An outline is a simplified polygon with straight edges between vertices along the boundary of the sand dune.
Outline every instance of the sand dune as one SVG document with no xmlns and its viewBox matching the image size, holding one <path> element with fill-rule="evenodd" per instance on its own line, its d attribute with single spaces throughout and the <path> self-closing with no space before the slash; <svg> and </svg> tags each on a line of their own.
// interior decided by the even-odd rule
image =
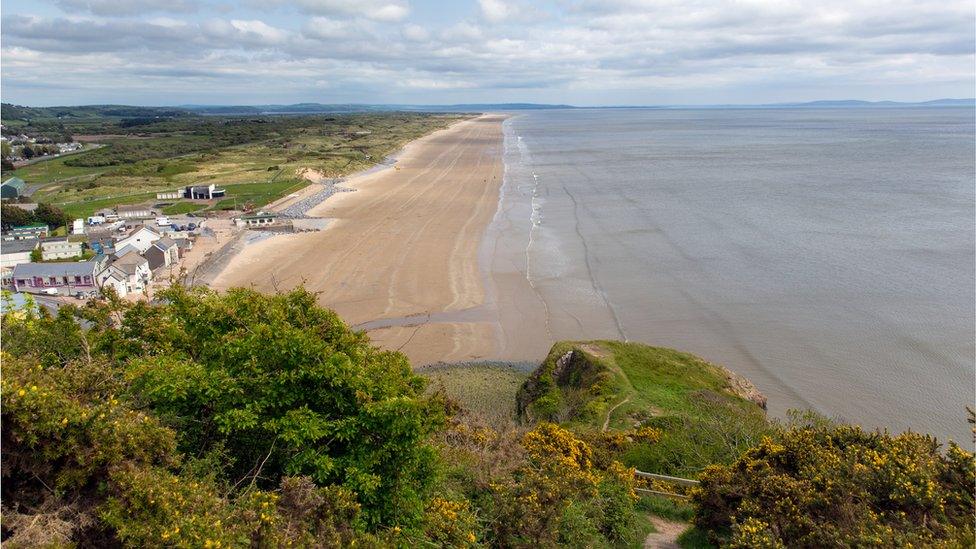
<svg viewBox="0 0 976 549">
<path fill-rule="evenodd" d="M 486 115 L 429 135 L 408 144 L 400 154 L 396 169 L 391 168 L 349 179 L 344 185 L 357 191 L 335 195 L 309 213 L 334 220 L 326 231 L 278 236 L 249 245 L 213 280 L 212 287 L 252 286 L 261 290 L 288 289 L 300 284 L 320 293 L 319 303 L 335 310 L 351 325 L 380 321 L 369 333 L 381 347 L 403 350 L 415 363 L 476 359 L 492 352 L 496 343 L 496 323 L 469 313 L 481 306 L 485 297 L 484 280 L 478 264 L 478 246 L 496 209 L 503 176 L 501 116 Z M 451 320 L 451 312 L 458 312 L 458 321 Z"/>
</svg>

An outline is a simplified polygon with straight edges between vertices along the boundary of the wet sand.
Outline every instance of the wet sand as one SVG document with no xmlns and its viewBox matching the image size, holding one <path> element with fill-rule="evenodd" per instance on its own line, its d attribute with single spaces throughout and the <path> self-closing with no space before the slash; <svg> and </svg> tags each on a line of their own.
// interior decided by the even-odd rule
<svg viewBox="0 0 976 549">
<path fill-rule="evenodd" d="M 337 194 L 310 211 L 308 215 L 333 219 L 325 231 L 277 236 L 246 246 L 210 284 L 217 289 L 248 285 L 263 291 L 286 290 L 301 284 L 318 293 L 321 305 L 334 309 L 350 325 L 367 328 L 376 345 L 405 352 L 416 365 L 440 361 L 475 360 L 491 355 L 498 347 L 497 324 L 492 316 L 481 314 L 487 294 L 478 256 L 484 234 L 496 211 L 504 170 L 502 116 L 485 115 L 434 133 L 409 143 L 398 156 L 397 166 L 354 176 L 341 184 L 357 191 Z"/>
</svg>

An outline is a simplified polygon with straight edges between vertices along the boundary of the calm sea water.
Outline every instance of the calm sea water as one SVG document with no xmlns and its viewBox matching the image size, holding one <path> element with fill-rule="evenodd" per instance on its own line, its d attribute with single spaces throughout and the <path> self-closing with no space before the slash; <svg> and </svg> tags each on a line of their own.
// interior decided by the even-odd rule
<svg viewBox="0 0 976 549">
<path fill-rule="evenodd" d="M 970 108 L 896 109 L 602 110 L 542 111 L 518 115 L 506 121 L 506 179 L 489 267 L 499 284 L 517 274 L 531 285 L 533 296 L 501 303 L 502 315 L 527 324 L 505 329 L 509 354 L 539 353 L 552 339 L 619 338 L 688 350 L 727 366 L 753 380 L 768 397 L 771 414 L 781 415 L 789 408 L 810 408 L 872 427 L 919 430 L 969 443 L 965 406 L 973 404 L 976 315 L 974 259 L 974 110 Z M 540 329 L 543 322 L 547 341 L 539 349 L 516 344 L 520 334 Z"/>
</svg>

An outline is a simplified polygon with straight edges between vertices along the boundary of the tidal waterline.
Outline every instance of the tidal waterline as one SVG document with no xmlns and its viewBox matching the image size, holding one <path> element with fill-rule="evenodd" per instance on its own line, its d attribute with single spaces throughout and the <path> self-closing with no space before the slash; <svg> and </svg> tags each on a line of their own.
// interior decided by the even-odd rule
<svg viewBox="0 0 976 549">
<path fill-rule="evenodd" d="M 482 258 L 492 278 L 504 359 L 539 359 L 553 340 L 615 338 L 680 348 L 727 366 L 753 380 L 769 398 L 770 414 L 782 416 L 788 408 L 808 408 L 873 427 L 916 430 L 968 442 L 965 407 L 973 402 L 976 316 L 974 288 L 974 179 L 974 110 L 970 108 L 606 110 L 531 111 L 505 121 L 505 184 Z"/>
</svg>

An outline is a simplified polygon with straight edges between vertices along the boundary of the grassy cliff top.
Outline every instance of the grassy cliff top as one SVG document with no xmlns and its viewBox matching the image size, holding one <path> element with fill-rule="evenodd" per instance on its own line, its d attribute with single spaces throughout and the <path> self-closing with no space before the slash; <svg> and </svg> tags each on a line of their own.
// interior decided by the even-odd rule
<svg viewBox="0 0 976 549">
<path fill-rule="evenodd" d="M 517 415 L 523 421 L 549 420 L 581 430 L 628 430 L 638 426 L 659 429 L 662 439 L 654 444 L 638 444 L 621 457 L 624 463 L 650 472 L 695 476 L 709 463 L 727 463 L 771 430 L 765 416 L 765 399 L 749 381 L 720 366 L 708 362 L 692 354 L 643 344 L 614 341 L 558 342 L 543 362 L 522 386 L 516 397 Z"/>
</svg>

